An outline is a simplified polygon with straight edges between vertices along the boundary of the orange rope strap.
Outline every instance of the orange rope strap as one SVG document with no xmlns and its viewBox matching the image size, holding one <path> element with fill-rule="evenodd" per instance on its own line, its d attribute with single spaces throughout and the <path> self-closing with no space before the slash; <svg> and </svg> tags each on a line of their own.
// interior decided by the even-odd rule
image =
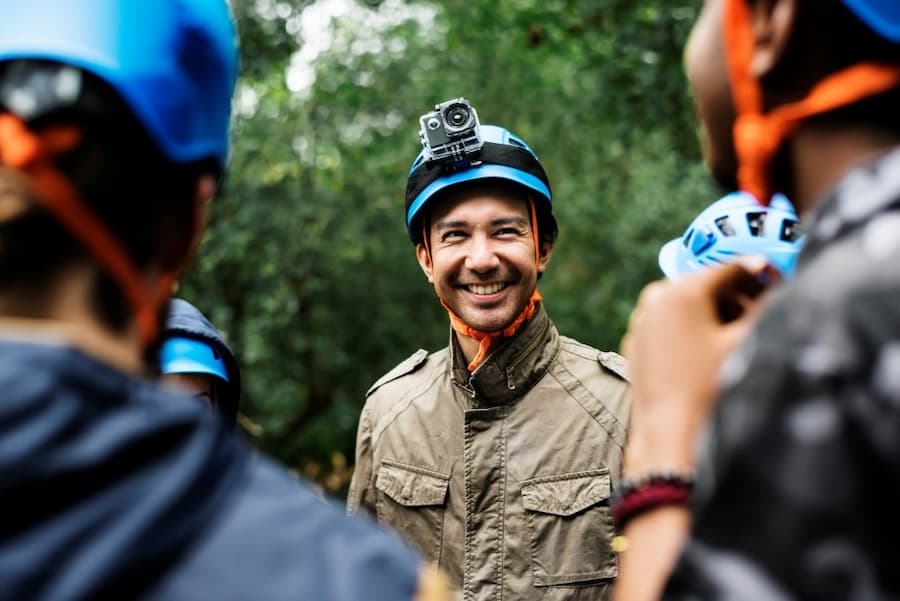
<svg viewBox="0 0 900 601">
<path fill-rule="evenodd" d="M 746 0 L 731 0 L 725 4 L 724 27 L 730 82 L 737 116 L 733 132 L 738 164 L 737 176 L 739 189 L 751 192 L 763 205 L 768 205 L 772 192 L 769 172 L 771 163 L 783 142 L 806 119 L 853 103 L 886 91 L 900 85 L 900 68 L 881 64 L 865 63 L 852 66 L 829 76 L 817 84 L 805 99 L 776 108 L 767 114 L 763 113 L 762 93 L 759 84 L 750 71 L 754 48 L 751 16 Z"/>
<path fill-rule="evenodd" d="M 460 334 L 479 341 L 479 350 L 467 367 L 469 372 L 474 371 L 485 359 L 494 341 L 501 338 L 514 336 L 521 326 L 532 317 L 536 308 L 536 304 L 542 300 L 540 293 L 535 289 L 527 304 L 519 315 L 504 329 L 493 332 L 486 332 L 474 329 L 467 324 L 459 317 L 441 300 L 441 304 L 448 312 L 452 328 Z"/>
<path fill-rule="evenodd" d="M 25 173 L 36 199 L 77 238 L 96 261 L 119 285 L 136 316 L 139 334 L 143 344 L 149 344 L 157 334 L 157 311 L 171 293 L 175 279 L 174 274 L 164 274 L 154 290 L 148 290 L 138 275 L 138 271 L 122 245 L 82 200 L 77 190 L 52 162 L 53 157 L 73 148 L 80 142 L 82 133 L 75 127 L 58 127 L 39 134 L 33 132 L 18 118 L 10 114 L 2 114 L 0 118 L 0 163 Z"/>
</svg>

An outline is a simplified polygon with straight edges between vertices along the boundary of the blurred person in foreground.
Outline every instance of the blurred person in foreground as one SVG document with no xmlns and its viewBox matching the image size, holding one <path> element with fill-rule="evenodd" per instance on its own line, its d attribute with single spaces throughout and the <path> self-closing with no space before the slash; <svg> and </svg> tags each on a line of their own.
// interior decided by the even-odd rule
<svg viewBox="0 0 900 601">
<path fill-rule="evenodd" d="M 652 283 L 642 294 L 622 344 L 632 370 L 635 403 L 625 461 L 625 480 L 614 510 L 624 535 L 615 544 L 624 554 L 615 597 L 621 601 L 674 600 L 900 599 L 900 513 L 900 193 L 900 3 L 895 0 L 706 0 L 685 52 L 686 67 L 702 121 L 705 158 L 714 175 L 726 188 L 747 190 L 762 202 L 781 191 L 795 202 L 807 236 L 794 277 L 764 297 L 763 263 L 734 264 L 668 282 Z"/>
<path fill-rule="evenodd" d="M 202 312 L 186 300 L 175 298 L 170 301 L 167 316 L 162 330 L 158 365 L 162 382 L 186 389 L 194 396 L 219 413 L 229 424 L 236 424 L 241 392 L 241 376 L 238 361 L 220 333 Z"/>
<path fill-rule="evenodd" d="M 537 290 L 538 280 L 548 267 L 557 234 L 549 181 L 537 157 L 525 142 L 503 127 L 479 124 L 474 108 L 463 98 L 441 104 L 420 119 L 424 148 L 412 164 L 407 184 L 406 221 L 421 269 L 449 316 L 449 345 L 435 353 L 419 350 L 372 385 L 361 416 L 348 506 L 351 512 L 366 511 L 397 530 L 446 573 L 465 599 L 566 599 L 570 601 L 608 599 L 618 566 L 609 544 L 614 533 L 610 508 L 611 493 L 618 485 L 629 407 L 623 360 L 614 353 L 599 351 L 558 333 Z"/>
<path fill-rule="evenodd" d="M 268 461 L 254 457 L 232 428 L 199 403 L 192 403 L 139 374 L 153 347 L 172 285 L 203 231 L 203 212 L 225 167 L 232 92 L 237 70 L 235 29 L 225 0 L 6 0 L 0 4 L 0 391 L 0 506 L 4 507 L 0 538 L 0 596 L 7 599 L 228 599 L 405 600 L 442 597 L 441 584 L 398 539 L 362 522 L 351 521 Z"/>
</svg>

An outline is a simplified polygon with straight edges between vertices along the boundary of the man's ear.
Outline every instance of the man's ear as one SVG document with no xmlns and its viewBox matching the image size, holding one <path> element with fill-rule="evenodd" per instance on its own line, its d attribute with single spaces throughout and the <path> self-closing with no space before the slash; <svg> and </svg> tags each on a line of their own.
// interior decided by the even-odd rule
<svg viewBox="0 0 900 601">
<path fill-rule="evenodd" d="M 537 267 L 539 273 L 543 273 L 550 261 L 554 247 L 554 242 L 547 240 L 543 240 L 541 243 L 540 254 Z"/>
<path fill-rule="evenodd" d="M 774 71 L 781 60 L 786 50 L 794 31 L 797 12 L 797 0 L 759 0 L 753 3 L 752 15 L 755 50 L 751 64 L 752 75 L 759 79 Z"/>
<path fill-rule="evenodd" d="M 418 262 L 429 283 L 434 283 L 433 272 L 433 265 L 430 253 L 423 243 L 418 243 L 416 246 L 416 254 Z"/>
</svg>

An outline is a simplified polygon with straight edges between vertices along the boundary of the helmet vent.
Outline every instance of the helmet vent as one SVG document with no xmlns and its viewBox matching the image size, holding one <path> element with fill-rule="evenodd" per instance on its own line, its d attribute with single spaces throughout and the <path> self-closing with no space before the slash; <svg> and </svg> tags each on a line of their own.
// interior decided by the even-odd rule
<svg viewBox="0 0 900 601">
<path fill-rule="evenodd" d="M 750 232 L 752 236 L 759 237 L 763 235 L 765 225 L 766 213 L 764 212 L 752 212 L 747 214 L 747 221 Z"/>
<path fill-rule="evenodd" d="M 736 236 L 736 231 L 734 227 L 731 223 L 730 219 L 727 215 L 718 218 L 714 221 L 716 225 L 722 233 L 726 236 Z"/>
<path fill-rule="evenodd" d="M 802 234 L 798 221 L 794 220 L 785 219 L 782 224 L 781 228 L 780 237 L 781 240 L 789 242 L 795 242 Z"/>
</svg>

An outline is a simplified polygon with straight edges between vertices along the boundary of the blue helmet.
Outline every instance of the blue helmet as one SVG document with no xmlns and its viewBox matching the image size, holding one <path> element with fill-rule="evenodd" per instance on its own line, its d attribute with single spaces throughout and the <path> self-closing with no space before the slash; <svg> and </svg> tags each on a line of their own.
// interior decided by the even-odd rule
<svg viewBox="0 0 900 601">
<path fill-rule="evenodd" d="M 795 269 L 797 258 L 804 240 L 799 227 L 799 220 L 791 203 L 782 194 L 775 195 L 768 207 L 760 205 L 752 195 L 744 192 L 735 192 L 716 201 L 703 210 L 693 221 L 682 238 L 669 241 L 659 251 L 659 265 L 668 278 L 675 279 L 704 268 L 729 263 L 742 254 L 763 256 L 786 277 L 791 277 Z"/>
<path fill-rule="evenodd" d="M 161 373 L 195 373 L 208 374 L 220 378 L 225 384 L 217 388 L 219 407 L 223 414 L 233 422 L 236 418 L 241 396 L 241 373 L 237 359 L 226 343 L 222 335 L 202 312 L 184 299 L 172 298 L 163 329 L 163 341 L 158 358 Z"/>
<path fill-rule="evenodd" d="M 162 345 L 160 351 L 160 369 L 162 374 L 203 374 L 215 376 L 226 382 L 229 382 L 228 371 L 223 356 L 218 352 L 215 346 L 206 341 L 193 338 L 181 337 L 170 337 Z"/>
<path fill-rule="evenodd" d="M 111 86 L 124 100 L 168 160 L 179 164 L 213 158 L 222 169 L 227 159 L 232 94 L 237 74 L 237 35 L 227 0 L 3 0 L 0 4 L 0 61 L 23 59 L 47 60 L 72 65 L 94 74 Z"/>
<path fill-rule="evenodd" d="M 844 5 L 879 36 L 891 42 L 900 42 L 900 3 L 896 0 L 843 0 Z"/>
<path fill-rule="evenodd" d="M 477 155 L 479 160 L 466 167 L 448 168 L 430 163 L 427 150 L 421 151 L 410 167 L 406 193 L 406 224 L 411 239 L 416 243 L 422 242 L 423 233 L 422 218 L 428 203 L 440 193 L 461 184 L 478 180 L 495 180 L 506 181 L 525 188 L 534 200 L 543 227 L 552 230 L 551 235 L 555 235 L 557 226 L 552 214 L 552 194 L 549 181 L 534 151 L 520 138 L 505 128 L 493 125 L 480 125 L 480 139 L 484 142 Z"/>
</svg>

